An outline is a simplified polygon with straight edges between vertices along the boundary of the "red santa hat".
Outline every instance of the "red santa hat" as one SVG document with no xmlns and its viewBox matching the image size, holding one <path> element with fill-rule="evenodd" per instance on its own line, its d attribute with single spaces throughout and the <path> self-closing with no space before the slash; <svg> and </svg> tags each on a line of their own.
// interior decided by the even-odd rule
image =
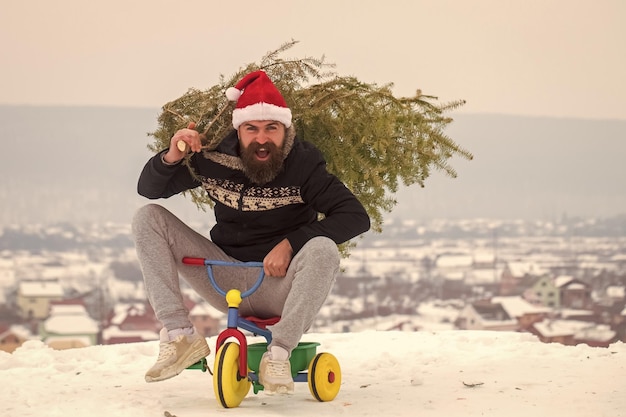
<svg viewBox="0 0 626 417">
<path fill-rule="evenodd" d="M 229 87 L 226 91 L 226 95 L 229 100 L 237 102 L 232 114 L 233 126 L 236 130 L 244 122 L 256 120 L 270 120 L 279 121 L 287 127 L 291 127 L 291 112 L 281 94 L 265 72 L 259 70 L 250 73 L 245 76 L 233 87 Z"/>
</svg>

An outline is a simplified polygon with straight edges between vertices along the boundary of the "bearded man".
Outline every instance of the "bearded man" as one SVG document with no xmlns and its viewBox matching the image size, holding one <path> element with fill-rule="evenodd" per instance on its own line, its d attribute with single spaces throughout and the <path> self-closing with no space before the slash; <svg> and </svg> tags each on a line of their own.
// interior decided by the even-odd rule
<svg viewBox="0 0 626 417">
<path fill-rule="evenodd" d="M 132 223 L 135 244 L 143 275 L 148 299 L 162 325 L 159 356 L 155 364 L 145 375 L 146 382 L 161 381 L 172 377 L 210 353 L 206 339 L 193 328 L 181 294 L 179 277 L 183 279 L 205 300 L 219 310 L 227 312 L 226 300 L 211 286 L 205 269 L 183 264 L 182 259 L 186 256 L 226 261 L 262 261 L 266 276 L 260 288 L 240 305 L 240 315 L 267 318 L 281 316 L 280 321 L 271 327 L 272 339 L 261 361 L 259 379 L 266 392 L 293 392 L 289 358 L 305 331 L 310 327 L 332 288 L 339 270 L 340 256 L 336 246 L 370 229 L 370 220 L 362 204 L 338 178 L 328 172 L 322 155 L 314 145 L 296 139 L 291 112 L 281 94 L 263 71 L 254 71 L 226 91 L 227 98 L 238 101 L 233 112 L 233 131 L 212 151 L 202 151 L 200 135 L 193 124 L 176 132 L 171 139 L 169 148 L 158 153 L 147 162 L 139 178 L 138 193 L 150 199 L 166 198 L 202 185 L 213 202 L 216 222 L 208 238 L 193 230 L 161 205 L 149 204 L 137 210 Z M 249 288 L 259 275 L 255 269 L 215 267 L 215 278 L 225 288 Z M 187 152 L 192 152 L 189 163 L 195 175 L 181 162 Z"/>
</svg>

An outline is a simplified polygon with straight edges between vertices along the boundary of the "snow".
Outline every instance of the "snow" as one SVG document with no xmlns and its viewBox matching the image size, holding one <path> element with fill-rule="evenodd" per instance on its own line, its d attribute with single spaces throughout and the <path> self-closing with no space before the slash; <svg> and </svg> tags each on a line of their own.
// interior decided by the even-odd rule
<svg viewBox="0 0 626 417">
<path fill-rule="evenodd" d="M 555 278 L 554 281 L 556 287 L 559 288 L 563 287 L 574 279 L 572 276 L 564 275 L 562 275 Z"/>
<path fill-rule="evenodd" d="M 574 283 L 567 285 L 567 287 L 570 290 L 584 290 L 586 289 L 585 285 L 584 285 L 580 283 Z"/>
<path fill-rule="evenodd" d="M 610 340 L 615 337 L 615 332 L 605 325 L 598 325 L 584 321 L 574 320 L 546 320 L 533 325 L 544 337 L 556 337 L 576 335 L 579 338 L 583 338 L 592 339 L 601 342 L 605 342 Z"/>
<path fill-rule="evenodd" d="M 342 368 L 342 387 L 335 401 L 320 403 L 313 399 L 306 384 L 298 382 L 293 396 L 272 396 L 250 392 L 233 416 L 253 416 L 297 415 L 302 416 L 338 415 L 359 416 L 505 416 L 510 417 L 540 415 L 577 417 L 626 416 L 626 344 L 619 342 L 607 348 L 593 348 L 582 344 L 576 347 L 542 343 L 529 334 L 508 332 L 460 331 L 423 332 L 386 332 L 366 331 L 358 333 L 318 333 L 305 335 L 304 340 L 321 342 L 318 352 L 328 351 L 338 358 Z M 157 357 L 158 343 L 152 342 L 99 346 L 57 351 L 38 341 L 28 341 L 11 354 L 0 351 L 0 403 L 4 408 L 3 416 L 109 416 L 123 417 L 160 416 L 195 417 L 228 413 L 215 401 L 210 374 L 188 369 L 174 379 L 150 384 L 144 382 L 143 375 Z M 216 337 L 211 337 L 209 343 L 213 350 Z M 251 343 L 259 338 L 250 337 Z"/>
<path fill-rule="evenodd" d="M 122 330 L 117 326 L 113 325 L 103 329 L 102 334 L 103 339 L 108 340 L 112 338 L 119 337 L 138 337 L 145 341 L 152 340 L 158 340 L 159 335 L 157 332 L 146 330 Z"/>
<path fill-rule="evenodd" d="M 67 335 L 68 334 L 97 334 L 99 328 L 98 323 L 94 320 L 85 312 L 84 314 L 65 314 L 51 315 L 44 323 L 44 327 L 47 333 L 63 334 Z"/>
<path fill-rule="evenodd" d="M 59 297 L 63 296 L 63 290 L 60 284 L 56 281 L 52 282 L 48 281 L 35 281 L 37 282 L 23 281 L 25 282 L 20 282 L 19 291 L 22 295 L 31 297 L 36 296 Z"/>
<path fill-rule="evenodd" d="M 549 272 L 543 268 L 539 265 L 535 263 L 531 262 L 526 262 L 518 261 L 516 262 L 508 262 L 507 264 L 511 272 L 514 277 L 521 277 L 527 274 L 535 275 L 539 276 L 540 275 Z"/>
<path fill-rule="evenodd" d="M 436 266 L 439 268 L 448 268 L 467 267 L 471 266 L 474 262 L 474 257 L 467 255 L 442 255 L 436 259 Z"/>
<path fill-rule="evenodd" d="M 606 294 L 608 297 L 618 299 L 618 300 L 626 298 L 626 287 L 620 286 L 608 286 L 606 290 Z"/>
<path fill-rule="evenodd" d="M 550 313 L 551 309 L 531 304 L 519 296 L 500 296 L 491 298 L 491 302 L 501 304 L 505 311 L 513 318 L 519 318 L 526 314 L 545 314 Z"/>
</svg>

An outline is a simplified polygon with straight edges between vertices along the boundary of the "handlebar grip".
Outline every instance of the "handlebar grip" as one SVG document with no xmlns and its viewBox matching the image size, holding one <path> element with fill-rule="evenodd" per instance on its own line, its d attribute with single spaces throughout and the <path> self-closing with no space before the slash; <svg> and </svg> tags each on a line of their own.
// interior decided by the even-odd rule
<svg viewBox="0 0 626 417">
<path fill-rule="evenodd" d="M 184 257 L 182 260 L 183 263 L 189 265 L 195 265 L 204 266 L 205 264 L 205 259 L 203 258 L 188 257 Z"/>
</svg>

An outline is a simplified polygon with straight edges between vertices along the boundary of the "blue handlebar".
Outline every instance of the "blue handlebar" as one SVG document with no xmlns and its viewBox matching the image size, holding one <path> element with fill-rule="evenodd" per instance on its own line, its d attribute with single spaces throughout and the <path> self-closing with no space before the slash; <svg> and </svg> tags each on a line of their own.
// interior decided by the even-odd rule
<svg viewBox="0 0 626 417">
<path fill-rule="evenodd" d="M 211 284 L 220 295 L 226 296 L 226 291 L 223 290 L 216 281 L 213 274 L 213 266 L 247 267 L 254 268 L 260 268 L 260 273 L 254 285 L 249 289 L 241 293 L 241 298 L 246 298 L 257 290 L 260 286 L 265 276 L 262 262 L 234 262 L 204 259 L 204 263 L 207 268 L 207 270 Z"/>
</svg>

